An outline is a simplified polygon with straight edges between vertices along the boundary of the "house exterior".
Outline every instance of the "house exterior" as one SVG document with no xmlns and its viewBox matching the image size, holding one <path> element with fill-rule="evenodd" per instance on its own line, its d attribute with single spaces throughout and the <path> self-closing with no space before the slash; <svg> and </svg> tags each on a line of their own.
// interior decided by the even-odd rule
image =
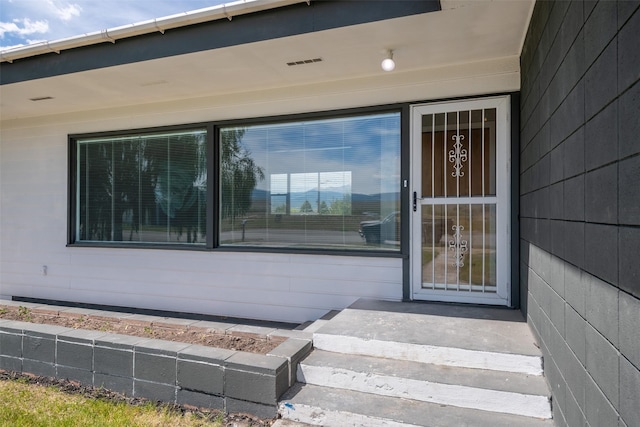
<svg viewBox="0 0 640 427">
<path fill-rule="evenodd" d="M 417 300 L 496 305 L 521 309 L 539 339 L 554 397 L 554 417 L 559 425 L 639 425 L 640 364 L 640 268 L 633 255 L 640 247 L 640 146 L 638 138 L 640 60 L 636 48 L 640 18 L 637 2 L 345 1 L 259 0 L 235 3 L 56 42 L 2 52 L 0 67 L 1 127 L 0 132 L 0 296 L 61 301 L 294 322 L 310 321 L 363 297 L 391 300 Z M 384 71 L 379 63 L 392 55 L 396 69 Z"/>
</svg>

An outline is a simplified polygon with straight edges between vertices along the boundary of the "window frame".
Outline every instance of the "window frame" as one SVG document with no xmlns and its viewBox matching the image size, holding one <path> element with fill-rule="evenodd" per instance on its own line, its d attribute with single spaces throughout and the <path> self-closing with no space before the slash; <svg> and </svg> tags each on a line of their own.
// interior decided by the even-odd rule
<svg viewBox="0 0 640 427">
<path fill-rule="evenodd" d="M 156 248 L 169 248 L 173 249 L 182 248 L 190 250 L 207 250 L 209 232 L 206 234 L 205 244 L 190 244 L 180 243 L 112 241 L 78 241 L 77 219 L 78 197 L 77 191 L 79 162 L 77 157 L 79 141 L 89 139 L 103 139 L 123 137 L 151 135 L 162 133 L 170 133 L 183 131 L 206 130 L 206 142 L 207 156 L 212 148 L 209 123 L 194 123 L 194 124 L 132 129 L 114 131 L 79 134 L 68 134 L 68 221 L 67 246 L 96 247 L 131 248 L 145 247 Z M 207 208 L 209 201 L 209 188 L 210 178 L 207 176 Z M 207 209 L 207 227 L 210 223 L 209 210 Z M 207 174 L 210 174 L 210 162 L 207 161 Z"/>
<path fill-rule="evenodd" d="M 144 128 L 125 129 L 112 131 L 75 134 L 68 134 L 68 184 L 67 247 L 117 248 L 134 249 L 160 249 L 217 252 L 239 252 L 330 255 L 399 258 L 407 258 L 407 236 L 408 224 L 404 220 L 406 208 L 406 187 L 402 183 L 406 178 L 407 172 L 404 167 L 408 159 L 408 135 L 405 123 L 409 105 L 405 103 L 285 115 L 243 118 Z M 400 159 L 399 170 L 401 177 L 398 187 L 400 211 L 402 219 L 399 251 L 390 251 L 382 248 L 368 249 L 294 248 L 295 247 L 255 246 L 244 245 L 220 246 L 220 185 L 221 181 L 219 165 L 220 159 L 220 129 L 230 127 L 265 125 L 303 121 L 356 117 L 397 112 L 400 118 L 399 131 L 400 135 L 399 148 Z M 167 242 L 114 242 L 78 241 L 76 226 L 77 190 L 77 169 L 79 165 L 77 157 L 78 141 L 83 139 L 117 137 L 158 133 L 195 130 L 196 129 L 207 129 L 207 158 L 206 227 L 207 231 L 204 245 L 179 244 Z"/>
</svg>

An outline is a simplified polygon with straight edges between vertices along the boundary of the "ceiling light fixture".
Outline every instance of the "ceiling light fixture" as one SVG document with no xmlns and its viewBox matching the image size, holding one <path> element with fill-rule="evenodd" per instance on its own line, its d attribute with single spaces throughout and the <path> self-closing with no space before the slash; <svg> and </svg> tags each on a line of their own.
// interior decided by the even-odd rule
<svg viewBox="0 0 640 427">
<path fill-rule="evenodd" d="M 384 71 L 393 71 L 395 68 L 395 63 L 393 59 L 393 50 L 390 49 L 386 51 L 386 58 L 382 61 L 381 66 Z"/>
</svg>

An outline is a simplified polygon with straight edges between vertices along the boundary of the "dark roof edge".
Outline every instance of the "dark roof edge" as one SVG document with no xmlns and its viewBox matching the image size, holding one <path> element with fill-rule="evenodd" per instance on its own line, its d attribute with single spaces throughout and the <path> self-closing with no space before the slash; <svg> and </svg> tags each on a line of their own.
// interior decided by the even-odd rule
<svg viewBox="0 0 640 427">
<path fill-rule="evenodd" d="M 182 27 L 199 23 L 223 19 L 231 20 L 235 16 L 271 9 L 297 3 L 305 3 L 310 4 L 310 0 L 241 0 L 214 6 L 135 23 L 62 39 L 37 43 L 29 45 L 0 50 L 0 62 L 12 62 L 16 60 L 53 52 L 58 54 L 64 50 L 108 42 L 114 43 L 118 40 L 130 37 L 157 32 L 163 33 L 167 30 Z"/>
<path fill-rule="evenodd" d="M 39 53 L 7 62 L 7 51 L 3 52 L 5 62 L 0 62 L 0 85 L 15 83 L 66 74 L 221 48 L 319 31 L 442 10 L 438 0 L 400 1 L 378 0 L 328 0 L 308 2 L 304 0 L 256 0 L 253 8 L 244 7 L 245 14 L 234 15 L 232 20 L 223 14 L 231 5 L 250 2 L 235 2 L 216 8 L 216 15 L 212 13 L 213 8 L 194 11 L 194 14 L 202 12 L 199 23 L 192 15 L 192 22 L 183 22 L 180 26 L 164 30 L 149 27 L 156 20 L 138 24 L 141 28 L 133 29 L 128 33 L 123 29 L 123 38 L 116 40 L 105 39 L 112 33 L 91 33 L 100 39 L 87 45 L 81 45 L 57 51 L 47 49 L 47 53 Z M 47 47 L 56 47 L 52 41 Z M 209 18 L 203 22 L 205 14 Z M 262 8 L 257 10 L 258 3 Z"/>
</svg>

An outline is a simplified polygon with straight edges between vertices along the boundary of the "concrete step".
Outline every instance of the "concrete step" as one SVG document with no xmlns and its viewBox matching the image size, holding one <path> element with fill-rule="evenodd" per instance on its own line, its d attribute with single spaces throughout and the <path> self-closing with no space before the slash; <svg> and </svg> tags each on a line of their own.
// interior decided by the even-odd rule
<svg viewBox="0 0 640 427">
<path fill-rule="evenodd" d="M 279 411 L 282 418 L 314 425 L 331 426 L 395 427 L 406 426 L 439 427 L 463 427 L 467 426 L 482 427 L 553 427 L 553 420 L 518 416 L 450 406 L 407 399 L 401 399 L 348 390 L 316 386 L 307 384 L 297 384 L 286 393 L 281 401 Z"/>
<path fill-rule="evenodd" d="M 353 354 L 470 368 L 522 373 L 532 375 L 542 375 L 542 356 L 527 325 L 519 311 L 497 308 L 457 306 L 360 300 L 341 312 L 314 333 L 314 348 L 338 353 Z"/>
<path fill-rule="evenodd" d="M 344 389 L 392 397 L 417 400 L 439 404 L 540 418 L 552 418 L 547 384 L 543 377 L 517 373 L 492 371 L 479 369 L 457 368 L 439 365 L 326 352 L 315 350 L 299 364 L 297 378 L 299 382 L 321 386 Z"/>
<path fill-rule="evenodd" d="M 337 310 L 333 310 L 328 312 L 323 316 L 317 320 L 313 321 L 306 322 L 300 325 L 296 328 L 303 331 L 313 333 L 325 325 L 338 314 L 341 312 Z"/>
</svg>

